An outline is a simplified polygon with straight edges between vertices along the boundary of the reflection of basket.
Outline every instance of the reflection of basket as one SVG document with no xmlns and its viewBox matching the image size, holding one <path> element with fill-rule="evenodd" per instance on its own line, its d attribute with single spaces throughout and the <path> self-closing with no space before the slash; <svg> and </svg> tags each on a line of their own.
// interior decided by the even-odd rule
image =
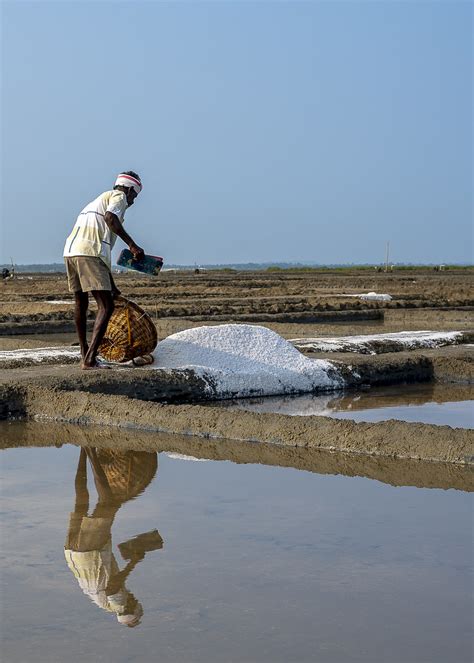
<svg viewBox="0 0 474 663">
<path fill-rule="evenodd" d="M 142 493 L 155 476 L 157 469 L 157 452 L 133 451 L 128 451 L 122 452 L 105 449 L 97 449 L 97 455 L 101 466 L 105 474 L 111 490 L 115 498 L 121 501 L 126 501 L 135 497 Z"/>
<path fill-rule="evenodd" d="M 156 328 L 150 316 L 136 304 L 123 297 L 116 297 L 115 302 L 115 307 L 108 324 L 106 332 L 99 348 L 100 355 L 110 361 L 124 362 L 152 352 L 157 344 L 157 335 Z"/>
</svg>

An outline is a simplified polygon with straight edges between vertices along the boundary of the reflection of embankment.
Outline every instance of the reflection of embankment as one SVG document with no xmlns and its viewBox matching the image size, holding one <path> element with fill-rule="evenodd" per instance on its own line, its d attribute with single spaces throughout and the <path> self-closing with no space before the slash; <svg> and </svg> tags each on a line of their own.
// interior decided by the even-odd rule
<svg viewBox="0 0 474 663">
<path fill-rule="evenodd" d="M 270 443 L 192 438 L 188 436 L 112 429 L 103 427 L 86 427 L 67 424 L 15 422 L 3 425 L 2 448 L 35 446 L 36 447 L 69 444 L 109 449 L 176 452 L 184 455 L 220 461 L 224 460 L 236 463 L 250 463 L 293 468 L 320 474 L 326 474 L 365 477 L 396 486 L 413 486 L 425 488 L 454 489 L 466 491 L 473 491 L 473 466 L 431 462 L 322 451 L 312 448 L 278 446 Z"/>
</svg>

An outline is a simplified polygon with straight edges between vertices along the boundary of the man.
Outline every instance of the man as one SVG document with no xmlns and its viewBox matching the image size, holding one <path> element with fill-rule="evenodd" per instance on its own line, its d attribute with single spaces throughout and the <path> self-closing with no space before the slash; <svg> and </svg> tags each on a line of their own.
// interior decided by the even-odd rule
<svg viewBox="0 0 474 663">
<path fill-rule="evenodd" d="M 105 365 L 97 361 L 98 350 L 114 308 L 114 297 L 120 294 L 114 283 L 111 271 L 111 251 L 118 235 L 127 245 L 136 260 L 143 258 L 144 252 L 123 228 L 125 210 L 131 206 L 142 189 L 140 177 L 133 170 L 119 173 L 113 190 L 105 192 L 86 206 L 80 213 L 72 231 L 66 241 L 64 255 L 68 278 L 69 289 L 75 295 L 75 323 L 79 339 L 83 369 L 105 368 Z M 90 346 L 87 341 L 87 315 L 89 300 L 89 292 L 91 292 L 97 304 L 98 310 L 92 334 Z"/>
</svg>

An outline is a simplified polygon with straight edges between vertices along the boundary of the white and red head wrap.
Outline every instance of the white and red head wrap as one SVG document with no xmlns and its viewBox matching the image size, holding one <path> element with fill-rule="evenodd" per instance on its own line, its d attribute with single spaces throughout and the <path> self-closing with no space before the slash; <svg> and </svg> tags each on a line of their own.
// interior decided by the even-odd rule
<svg viewBox="0 0 474 663">
<path fill-rule="evenodd" d="M 141 193 L 142 188 L 142 184 L 140 180 L 130 175 L 121 173 L 118 176 L 115 183 L 115 186 L 123 186 L 129 188 L 133 187 L 137 194 Z"/>
</svg>

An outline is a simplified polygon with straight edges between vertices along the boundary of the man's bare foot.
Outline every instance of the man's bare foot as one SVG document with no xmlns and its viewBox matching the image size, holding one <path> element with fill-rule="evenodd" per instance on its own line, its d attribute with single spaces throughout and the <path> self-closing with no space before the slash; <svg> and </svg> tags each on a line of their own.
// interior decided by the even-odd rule
<svg viewBox="0 0 474 663">
<path fill-rule="evenodd" d="M 99 360 L 95 360 L 93 364 L 91 365 L 82 362 L 81 366 L 82 370 L 88 370 L 105 369 L 109 369 L 112 367 L 109 365 L 104 363 Z"/>
<path fill-rule="evenodd" d="M 155 361 L 153 355 L 149 354 L 144 354 L 146 355 L 139 356 L 133 359 L 132 360 L 132 364 L 135 366 L 139 367 L 151 364 Z"/>
</svg>

